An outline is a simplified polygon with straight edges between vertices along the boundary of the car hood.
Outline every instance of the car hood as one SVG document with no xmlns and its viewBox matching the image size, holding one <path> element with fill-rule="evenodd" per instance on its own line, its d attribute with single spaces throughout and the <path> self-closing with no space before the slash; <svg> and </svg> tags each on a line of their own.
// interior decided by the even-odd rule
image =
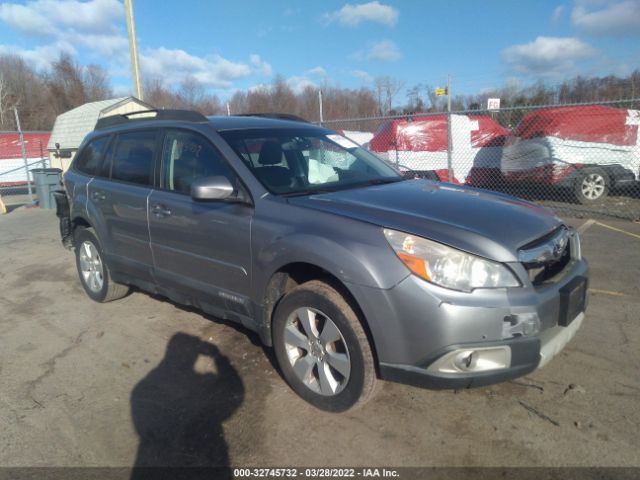
<svg viewBox="0 0 640 480">
<path fill-rule="evenodd" d="M 480 256 L 503 262 L 517 261 L 519 248 L 545 235 L 559 226 L 563 222 L 548 209 L 510 196 L 457 185 L 420 180 L 409 180 L 395 183 L 344 190 L 301 197 L 289 197 L 290 204 L 343 216 L 389 228 L 395 229 L 438 241 Z"/>
</svg>

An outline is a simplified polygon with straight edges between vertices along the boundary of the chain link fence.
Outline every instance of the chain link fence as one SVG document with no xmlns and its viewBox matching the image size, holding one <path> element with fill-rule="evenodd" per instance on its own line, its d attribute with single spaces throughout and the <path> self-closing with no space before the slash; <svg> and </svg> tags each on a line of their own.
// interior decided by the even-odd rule
<svg viewBox="0 0 640 480">
<path fill-rule="evenodd" d="M 584 104 L 516 107 L 490 111 L 460 111 L 450 113 L 420 113 L 408 115 L 323 121 L 323 126 L 341 132 L 385 160 L 395 165 L 408 177 L 420 177 L 466 185 L 507 193 L 545 205 L 562 214 L 582 217 L 603 216 L 640 220 L 640 99 L 624 101 Z"/>
<path fill-rule="evenodd" d="M 19 132 L 0 132 L 0 195 L 4 204 L 9 208 L 25 204 L 31 203 L 36 199 L 33 175 L 31 171 L 38 168 L 47 168 L 49 164 L 47 153 L 48 132 L 24 132 L 23 138 L 24 144 L 22 144 Z"/>
</svg>

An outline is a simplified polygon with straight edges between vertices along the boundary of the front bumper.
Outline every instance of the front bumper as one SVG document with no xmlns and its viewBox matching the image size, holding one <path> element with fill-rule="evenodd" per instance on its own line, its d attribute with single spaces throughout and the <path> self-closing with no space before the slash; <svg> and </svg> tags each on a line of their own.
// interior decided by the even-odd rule
<svg viewBox="0 0 640 480">
<path fill-rule="evenodd" d="M 521 337 L 504 341 L 449 346 L 446 350 L 435 355 L 433 360 L 428 362 L 423 366 L 416 366 L 380 363 L 380 374 L 383 379 L 430 389 L 458 389 L 476 387 L 502 382 L 522 376 L 544 366 L 555 356 L 559 353 L 574 336 L 583 323 L 585 313 L 581 313 L 566 327 L 557 326 L 545 331 L 537 337 Z M 471 351 L 475 348 L 486 349 L 493 347 L 507 347 L 510 351 L 510 367 L 483 372 L 471 372 L 443 373 L 434 371 L 430 366 L 436 364 L 438 360 L 452 353 L 459 351 Z"/>
<path fill-rule="evenodd" d="M 562 315 L 561 291 L 572 286 L 577 277 L 588 277 L 588 265 L 581 257 L 572 260 L 553 282 L 535 287 L 531 285 L 516 288 L 477 290 L 471 293 L 457 292 L 442 288 L 410 275 L 391 289 L 383 290 L 353 285 L 348 286 L 362 309 L 370 329 L 376 352 L 380 375 L 384 379 L 430 388 L 465 388 L 501 382 L 527 374 L 546 363 L 568 343 L 582 324 L 584 315 L 579 313 L 567 327 L 558 326 Z M 488 349 L 506 347 L 509 353 L 507 366 L 484 371 L 434 371 L 433 364 L 451 352 L 459 350 Z M 533 332 L 511 328 L 510 321 L 518 326 L 533 318 L 539 329 Z M 508 264 L 521 279 L 528 275 L 520 263 Z"/>
</svg>

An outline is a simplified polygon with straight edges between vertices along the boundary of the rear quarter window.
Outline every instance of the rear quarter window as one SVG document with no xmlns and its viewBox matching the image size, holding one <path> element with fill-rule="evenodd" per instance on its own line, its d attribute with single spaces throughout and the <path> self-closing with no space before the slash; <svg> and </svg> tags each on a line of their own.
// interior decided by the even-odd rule
<svg viewBox="0 0 640 480">
<path fill-rule="evenodd" d="M 110 136 L 96 138 L 90 141 L 81 152 L 74 163 L 74 168 L 78 171 L 85 174 L 93 176 L 98 175 L 102 171 L 101 167 L 104 157 L 105 152 L 109 143 Z"/>
</svg>

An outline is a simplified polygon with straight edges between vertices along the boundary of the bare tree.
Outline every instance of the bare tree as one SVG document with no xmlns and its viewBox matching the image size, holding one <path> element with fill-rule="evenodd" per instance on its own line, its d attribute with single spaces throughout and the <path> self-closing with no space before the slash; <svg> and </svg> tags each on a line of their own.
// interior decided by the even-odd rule
<svg viewBox="0 0 640 480">
<path fill-rule="evenodd" d="M 425 88 L 422 84 L 418 84 L 407 90 L 407 95 L 409 102 L 409 104 L 406 109 L 406 113 L 423 112 L 426 108 L 426 106 L 422 96 L 422 92 Z"/>
<path fill-rule="evenodd" d="M 0 129 L 5 129 L 6 125 L 5 124 L 9 109 L 9 95 L 8 86 L 6 81 L 2 72 L 0 70 Z"/>
<path fill-rule="evenodd" d="M 247 92 L 237 90 L 228 101 L 230 109 L 232 115 L 235 114 L 243 113 L 247 111 Z"/>
<path fill-rule="evenodd" d="M 390 113 L 392 109 L 395 96 L 404 88 L 405 82 L 401 80 L 393 78 L 389 76 L 384 76 L 375 78 L 374 83 L 380 115 L 386 115 Z"/>
<path fill-rule="evenodd" d="M 95 65 L 89 65 L 84 69 L 83 82 L 84 88 L 87 101 L 95 101 L 107 99 L 113 97 L 113 92 L 109 84 L 110 82 L 109 75 L 101 66 Z"/>
<path fill-rule="evenodd" d="M 177 94 L 183 104 L 183 108 L 191 109 L 195 109 L 199 104 L 203 103 L 206 97 L 206 92 L 204 86 L 196 79 L 192 76 L 188 76 L 180 83 Z"/>
<path fill-rule="evenodd" d="M 145 95 L 145 100 L 152 105 L 158 108 L 181 108 L 181 101 L 177 94 L 168 89 L 160 78 L 152 78 L 146 77 L 143 88 Z"/>
<path fill-rule="evenodd" d="M 281 112 L 286 112 L 294 114 L 298 113 L 298 104 L 296 96 L 285 80 L 283 76 L 276 76 L 270 89 L 271 97 L 271 107 L 272 111 Z"/>
<path fill-rule="evenodd" d="M 35 70 L 22 56 L 0 54 L 0 129 L 14 129 L 10 108 L 18 106 L 24 130 L 51 129 L 57 115 L 87 102 L 108 98 L 113 95 L 108 74 L 102 67 L 94 65 L 82 66 L 68 55 L 63 55 L 53 62 L 50 69 L 44 72 Z M 636 70 L 628 76 L 578 77 L 567 79 L 560 84 L 551 86 L 541 82 L 526 84 L 510 81 L 489 91 L 466 95 L 458 95 L 451 99 L 453 110 L 484 110 L 488 97 L 500 97 L 504 108 L 538 104 L 575 103 L 608 100 L 635 99 L 640 89 L 640 71 Z M 446 97 L 436 97 L 433 86 L 416 84 L 407 91 L 408 101 L 404 108 L 398 108 L 398 98 L 405 85 L 403 81 L 387 76 L 375 78 L 373 88 L 347 89 L 324 83 L 321 87 L 323 95 L 323 112 L 325 120 L 363 118 L 394 113 L 413 113 L 427 110 L 436 112 L 445 110 Z M 300 92 L 294 92 L 284 77 L 278 75 L 270 85 L 245 91 L 236 91 L 229 100 L 231 113 L 266 112 L 279 112 L 295 114 L 310 120 L 319 120 L 318 87 L 310 85 Z M 146 101 L 160 108 L 191 108 L 206 114 L 219 114 L 227 111 L 218 97 L 193 77 L 187 77 L 179 86 L 165 85 L 163 78 L 147 79 L 144 86 Z M 524 110 L 509 109 L 500 117 L 502 124 L 517 124 Z M 373 130 L 378 126 L 375 121 L 348 122 L 351 129 Z"/>
<path fill-rule="evenodd" d="M 51 95 L 51 100 L 57 115 L 74 108 L 87 102 L 88 99 L 83 80 L 83 75 L 82 68 L 74 62 L 70 55 L 63 53 L 58 60 L 52 63 L 51 72 L 47 81 Z"/>
<path fill-rule="evenodd" d="M 4 85 L 3 91 L 6 87 L 6 96 L 3 102 L 5 106 L 4 119 L 4 128 L 15 128 L 13 116 L 7 115 L 6 108 L 10 109 L 14 106 L 20 107 L 21 122 L 24 129 L 49 129 L 53 123 L 55 116 L 48 97 L 48 92 L 42 75 L 38 74 L 33 68 L 28 65 L 22 57 L 15 55 L 0 55 L 0 73 L 3 78 Z"/>
</svg>

